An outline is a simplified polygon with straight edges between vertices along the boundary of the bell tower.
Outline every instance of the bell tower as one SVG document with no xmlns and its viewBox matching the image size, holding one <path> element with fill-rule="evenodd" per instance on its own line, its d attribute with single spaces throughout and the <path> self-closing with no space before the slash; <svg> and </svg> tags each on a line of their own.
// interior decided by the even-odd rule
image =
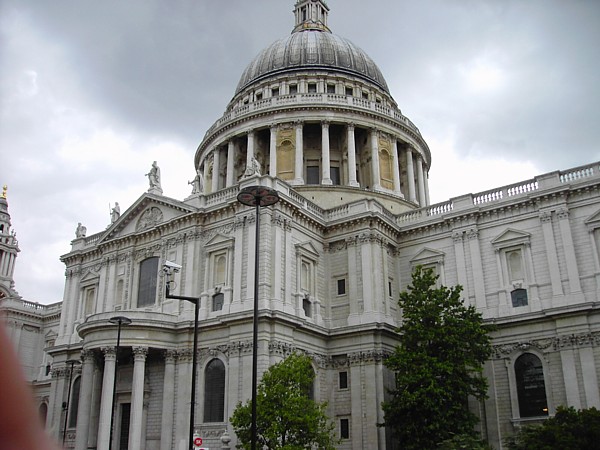
<svg viewBox="0 0 600 450">
<path fill-rule="evenodd" d="M 19 250 L 15 232 L 10 229 L 11 225 L 10 216 L 8 212 L 7 191 L 7 187 L 5 184 L 0 195 L 0 298 L 7 297 L 19 297 L 17 292 L 14 289 L 14 280 L 13 276 L 17 254 Z"/>
<path fill-rule="evenodd" d="M 298 0 L 295 5 L 294 13 L 295 15 L 295 26 L 292 32 L 296 32 L 310 29 L 311 30 L 317 30 L 331 32 L 327 25 L 327 18 L 329 9 L 324 0 Z"/>
</svg>

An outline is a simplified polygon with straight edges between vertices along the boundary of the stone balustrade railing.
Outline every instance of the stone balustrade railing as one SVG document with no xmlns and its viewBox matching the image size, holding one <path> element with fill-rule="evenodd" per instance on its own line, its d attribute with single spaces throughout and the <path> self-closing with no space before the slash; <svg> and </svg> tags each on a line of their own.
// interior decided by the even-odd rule
<svg viewBox="0 0 600 450">
<path fill-rule="evenodd" d="M 2 301 L 3 308 L 6 309 L 13 308 L 39 312 L 43 314 L 49 314 L 53 312 L 60 312 L 61 310 L 62 302 L 60 302 L 49 304 L 42 304 L 21 299 L 8 298 L 4 298 Z"/>
<path fill-rule="evenodd" d="M 205 135 L 208 136 L 216 130 L 231 121 L 246 115 L 262 112 L 267 109 L 290 106 L 310 103 L 311 104 L 327 106 L 339 106 L 346 105 L 350 108 L 368 110 L 384 116 L 390 117 L 395 120 L 404 124 L 420 136 L 420 131 L 411 121 L 395 108 L 389 107 L 376 102 L 356 97 L 336 94 L 316 93 L 304 93 L 300 94 L 282 95 L 264 99 L 235 108 L 227 112 L 208 129 Z"/>
<path fill-rule="evenodd" d="M 364 207 L 354 208 L 344 205 L 326 210 L 306 198 L 294 190 L 292 186 L 281 180 L 265 176 L 257 180 L 257 184 L 271 185 L 278 191 L 305 210 L 327 221 L 347 218 L 358 211 L 377 211 L 399 225 L 415 222 L 424 218 L 438 216 L 475 207 L 497 203 L 513 198 L 524 197 L 534 192 L 562 188 L 566 183 L 574 186 L 592 181 L 600 181 L 600 161 L 588 165 L 562 171 L 557 171 L 537 176 L 533 179 L 527 180 L 479 193 L 463 195 L 446 201 L 396 215 L 384 208 L 375 209 L 367 204 L 367 199 Z M 240 187 L 236 185 L 205 196 L 203 205 L 207 207 L 221 205 L 235 200 Z M 85 246 L 95 245 L 104 233 L 102 232 L 85 238 Z M 369 190 L 365 190 L 365 197 L 369 196 Z"/>
</svg>

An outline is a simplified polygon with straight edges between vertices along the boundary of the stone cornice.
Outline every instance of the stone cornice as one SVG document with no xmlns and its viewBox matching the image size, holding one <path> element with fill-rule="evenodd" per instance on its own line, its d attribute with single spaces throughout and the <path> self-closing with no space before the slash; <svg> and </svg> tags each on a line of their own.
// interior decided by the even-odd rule
<svg viewBox="0 0 600 450">
<path fill-rule="evenodd" d="M 595 347 L 600 346 L 600 331 L 575 334 L 561 335 L 552 337 L 512 342 L 492 346 L 493 353 L 492 357 L 496 359 L 505 358 L 515 352 L 525 352 L 530 349 L 535 349 L 541 352 L 558 351 L 570 348 Z"/>
</svg>

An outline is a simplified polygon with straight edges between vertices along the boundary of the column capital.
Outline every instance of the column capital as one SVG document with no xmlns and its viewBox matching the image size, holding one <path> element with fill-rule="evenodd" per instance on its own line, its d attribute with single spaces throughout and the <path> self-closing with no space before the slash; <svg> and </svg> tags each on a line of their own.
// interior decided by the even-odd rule
<svg viewBox="0 0 600 450">
<path fill-rule="evenodd" d="M 349 122 L 351 123 L 347 123 L 347 130 L 351 131 L 350 130 L 354 131 L 356 125 L 354 124 L 356 123 Z"/>
<path fill-rule="evenodd" d="M 269 127 L 272 132 L 277 131 L 278 127 L 279 129 L 279 124 L 277 123 L 271 123 L 269 126 Z"/>
<path fill-rule="evenodd" d="M 303 127 L 304 123 L 304 121 L 302 120 L 297 120 L 293 122 L 294 124 L 297 128 L 299 127 Z"/>
<path fill-rule="evenodd" d="M 330 121 L 328 120 L 322 120 L 321 122 L 321 126 L 324 128 L 328 128 L 330 124 Z"/>
<path fill-rule="evenodd" d="M 165 360 L 166 363 L 174 363 L 178 355 L 178 351 L 171 349 L 166 349 L 168 350 L 163 350 L 163 356 Z"/>
<path fill-rule="evenodd" d="M 247 136 L 253 136 L 255 131 L 254 129 L 249 129 L 251 130 L 247 130 L 246 133 Z"/>
<path fill-rule="evenodd" d="M 145 360 L 147 356 L 148 352 L 148 347 L 136 346 L 137 347 L 132 347 L 132 351 L 134 356 L 134 360 Z"/>
<path fill-rule="evenodd" d="M 94 351 L 91 349 L 85 349 L 85 348 L 81 350 L 81 360 L 84 362 L 92 360 L 93 362 L 94 356 Z"/>
<path fill-rule="evenodd" d="M 101 350 L 103 352 L 105 360 L 112 360 L 116 359 L 116 348 L 114 347 L 102 347 Z"/>
</svg>

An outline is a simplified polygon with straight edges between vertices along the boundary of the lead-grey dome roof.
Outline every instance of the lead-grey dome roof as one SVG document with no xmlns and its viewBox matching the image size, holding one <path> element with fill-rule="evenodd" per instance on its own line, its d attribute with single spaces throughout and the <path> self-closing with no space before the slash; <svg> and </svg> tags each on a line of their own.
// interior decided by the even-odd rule
<svg viewBox="0 0 600 450">
<path fill-rule="evenodd" d="M 290 36 L 276 41 L 262 51 L 247 67 L 241 77 L 236 90 L 236 94 L 252 83 L 273 75 L 280 73 L 310 68 L 340 71 L 352 75 L 360 77 L 375 84 L 389 94 L 388 86 L 381 72 L 374 62 L 365 52 L 348 40 L 330 32 L 313 29 L 293 32 Z"/>
</svg>

